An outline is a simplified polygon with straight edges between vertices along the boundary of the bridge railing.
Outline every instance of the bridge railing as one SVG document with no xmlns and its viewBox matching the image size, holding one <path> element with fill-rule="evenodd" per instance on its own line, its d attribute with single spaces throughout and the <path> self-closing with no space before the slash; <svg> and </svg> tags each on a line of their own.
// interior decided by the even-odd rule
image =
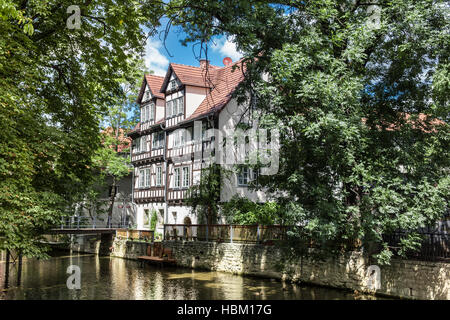
<svg viewBox="0 0 450 320">
<path fill-rule="evenodd" d="M 189 225 L 181 224 L 164 224 L 164 234 L 165 240 L 189 240 L 227 242 L 242 242 L 257 243 L 281 240 L 285 240 L 288 227 L 276 225 L 265 226 L 261 225 L 242 225 L 220 224 L 213 224 L 209 225 L 203 224 L 193 224 Z"/>
<path fill-rule="evenodd" d="M 109 229 L 128 228 L 128 222 L 124 219 L 120 219 L 120 221 L 112 221 L 108 218 L 102 219 L 96 217 L 90 218 L 92 217 L 78 216 L 73 216 L 67 217 L 62 218 L 58 229 Z"/>
</svg>

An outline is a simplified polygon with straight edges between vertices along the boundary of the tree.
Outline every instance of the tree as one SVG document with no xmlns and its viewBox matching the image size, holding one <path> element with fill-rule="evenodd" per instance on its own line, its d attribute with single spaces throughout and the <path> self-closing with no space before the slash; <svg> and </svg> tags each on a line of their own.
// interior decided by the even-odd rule
<svg viewBox="0 0 450 320">
<path fill-rule="evenodd" d="M 62 215 L 68 214 L 79 194 L 84 192 L 91 179 L 92 159 L 101 142 L 99 129 L 100 115 L 107 111 L 107 107 L 122 97 L 121 81 L 130 71 L 143 52 L 146 35 L 140 27 L 147 26 L 152 33 L 159 22 L 163 6 L 151 1 L 123 1 L 119 4 L 108 1 L 87 1 L 79 5 L 81 24 L 80 29 L 68 29 L 66 22 L 70 15 L 66 10 L 74 3 L 70 1 L 22 1 L 0 0 L 0 222 L 0 249 L 20 250 L 24 254 L 30 256 L 42 256 L 45 250 L 38 241 L 41 234 L 58 222 Z"/>
<path fill-rule="evenodd" d="M 114 103 L 108 107 L 108 111 L 103 119 L 102 124 L 106 127 L 103 132 L 104 134 L 103 145 L 98 151 L 94 159 L 94 163 L 101 172 L 101 177 L 107 177 L 112 178 L 111 188 L 110 203 L 108 211 L 108 226 L 112 220 L 112 217 L 114 205 L 117 194 L 117 184 L 120 180 L 131 172 L 131 165 L 129 157 L 123 155 L 130 150 L 131 139 L 125 137 L 125 134 L 135 127 L 139 120 L 139 106 L 136 102 L 137 97 L 136 90 L 139 86 L 144 68 L 144 64 L 142 60 L 137 60 L 130 72 L 122 78 L 118 79 L 122 93 Z"/>
<path fill-rule="evenodd" d="M 279 128 L 281 136 L 280 169 L 276 175 L 261 177 L 260 184 L 269 190 L 280 194 L 278 201 L 287 207 L 297 222 L 305 226 L 302 231 L 320 243 L 338 243 L 360 238 L 365 244 L 374 243 L 379 247 L 373 253 L 380 263 L 386 263 L 395 250 L 401 254 L 417 245 L 417 229 L 434 224 L 448 208 L 450 184 L 449 167 L 449 75 L 450 29 L 449 8 L 445 1 L 423 0 L 357 1 L 234 1 L 207 1 L 176 0 L 169 3 L 174 24 L 182 26 L 187 34 L 185 41 L 198 41 L 204 44 L 222 34 L 232 36 L 239 50 L 245 54 L 246 78 L 236 93 L 240 102 L 245 102 L 250 93 L 257 101 L 255 107 L 263 114 L 259 123 L 267 128 Z M 389 247 L 383 236 L 402 229 L 405 234 L 397 249 Z"/>
<path fill-rule="evenodd" d="M 116 131 L 120 131 L 120 135 L 116 138 L 115 128 L 109 128 L 102 133 L 103 137 L 102 146 L 95 152 L 93 159 L 93 164 L 98 173 L 98 179 L 103 182 L 103 186 L 108 187 L 107 182 L 107 178 L 111 178 L 112 182 L 110 186 L 111 190 L 109 207 L 107 211 L 108 215 L 107 225 L 111 226 L 114 205 L 117 194 L 117 182 L 121 179 L 129 174 L 132 170 L 130 159 L 128 153 L 130 146 L 130 140 L 125 137 L 123 128 Z"/>
<path fill-rule="evenodd" d="M 213 224 L 217 219 L 219 211 L 220 189 L 221 182 L 224 177 L 225 171 L 219 166 L 215 164 L 211 164 L 201 170 L 200 182 L 190 187 L 188 191 L 188 196 L 186 200 L 186 204 L 199 214 L 199 220 L 206 220 L 206 224 Z"/>
</svg>

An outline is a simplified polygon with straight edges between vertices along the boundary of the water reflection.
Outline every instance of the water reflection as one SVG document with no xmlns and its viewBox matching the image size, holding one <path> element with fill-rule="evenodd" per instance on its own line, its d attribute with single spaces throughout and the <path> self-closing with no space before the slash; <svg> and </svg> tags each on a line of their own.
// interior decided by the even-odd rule
<svg viewBox="0 0 450 320">
<path fill-rule="evenodd" d="M 21 287 L 15 287 L 0 291 L 0 299 L 107 299 L 161 300 L 184 299 L 190 300 L 229 299 L 247 299 L 251 300 L 268 299 L 294 299 L 298 300 L 325 299 L 356 299 L 353 294 L 332 289 L 294 285 L 273 280 L 244 277 L 225 273 L 201 271 L 147 265 L 142 269 L 137 262 L 118 258 L 102 257 L 90 255 L 65 255 L 45 260 L 30 260 L 24 261 Z M 67 277 L 66 270 L 69 265 L 78 265 L 81 270 L 81 290 L 69 290 L 66 285 Z M 0 272 L 5 267 L 0 263 Z M 361 296 L 357 298 L 368 298 Z"/>
</svg>

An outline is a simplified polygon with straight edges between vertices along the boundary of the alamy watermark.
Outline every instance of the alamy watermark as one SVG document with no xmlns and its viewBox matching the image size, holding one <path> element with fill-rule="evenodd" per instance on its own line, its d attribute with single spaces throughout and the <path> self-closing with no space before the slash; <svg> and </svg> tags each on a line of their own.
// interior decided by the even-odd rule
<svg viewBox="0 0 450 320">
<path fill-rule="evenodd" d="M 77 289 L 81 289 L 81 271 L 79 266 L 75 265 L 71 265 L 67 268 L 66 273 L 71 275 L 67 278 L 66 284 L 68 289 L 71 290 Z"/>
<path fill-rule="evenodd" d="M 182 162 L 191 160 L 191 154 L 194 153 L 194 162 L 203 160 L 222 165 L 239 165 L 260 166 L 260 175 L 275 175 L 279 169 L 280 135 L 279 130 L 275 129 L 270 130 L 270 137 L 267 129 L 251 127 L 246 130 L 239 128 L 232 129 L 226 131 L 213 128 L 203 130 L 201 121 L 194 121 L 193 136 L 190 130 L 182 128 L 176 129 L 172 135 L 172 146 L 176 149 L 180 149 L 181 153 L 172 155 L 173 162 Z M 182 149 L 189 147 L 194 148 L 184 153 Z"/>
<path fill-rule="evenodd" d="M 79 6 L 77 5 L 70 5 L 67 9 L 66 13 L 71 14 L 68 18 L 66 22 L 66 25 L 68 29 L 80 29 L 81 27 L 81 11 Z"/>
<path fill-rule="evenodd" d="M 367 280 L 367 287 L 371 290 L 377 290 L 381 289 L 381 271 L 379 266 L 375 265 L 370 265 L 367 270 L 366 274 Z"/>
</svg>

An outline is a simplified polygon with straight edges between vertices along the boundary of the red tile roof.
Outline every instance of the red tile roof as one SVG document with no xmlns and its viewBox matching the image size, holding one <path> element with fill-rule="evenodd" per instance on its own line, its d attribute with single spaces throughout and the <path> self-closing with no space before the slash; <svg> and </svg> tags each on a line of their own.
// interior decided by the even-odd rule
<svg viewBox="0 0 450 320">
<path fill-rule="evenodd" d="M 158 98 L 163 99 L 164 99 L 164 94 L 160 92 L 160 89 L 162 84 L 164 80 L 164 77 L 154 75 L 150 74 L 145 74 L 137 100 L 138 103 L 140 103 L 145 90 L 146 83 L 149 87 L 152 95 Z"/>
<path fill-rule="evenodd" d="M 213 86 L 211 79 L 210 79 L 215 70 L 222 69 L 219 67 L 208 64 L 208 68 L 197 67 L 174 63 L 171 63 L 165 77 L 160 90 L 162 92 L 164 92 L 168 82 L 170 78 L 171 72 L 174 72 L 176 76 L 181 82 L 182 84 L 203 87 L 212 88 Z"/>
<path fill-rule="evenodd" d="M 242 81 L 244 78 L 245 65 L 240 60 L 226 67 L 218 68 L 218 67 L 209 70 L 210 74 L 209 81 L 211 81 L 213 86 L 211 91 L 205 98 L 193 114 L 183 121 L 189 121 L 207 114 L 213 112 L 219 111 L 230 101 L 232 94 L 236 88 Z"/>
</svg>

